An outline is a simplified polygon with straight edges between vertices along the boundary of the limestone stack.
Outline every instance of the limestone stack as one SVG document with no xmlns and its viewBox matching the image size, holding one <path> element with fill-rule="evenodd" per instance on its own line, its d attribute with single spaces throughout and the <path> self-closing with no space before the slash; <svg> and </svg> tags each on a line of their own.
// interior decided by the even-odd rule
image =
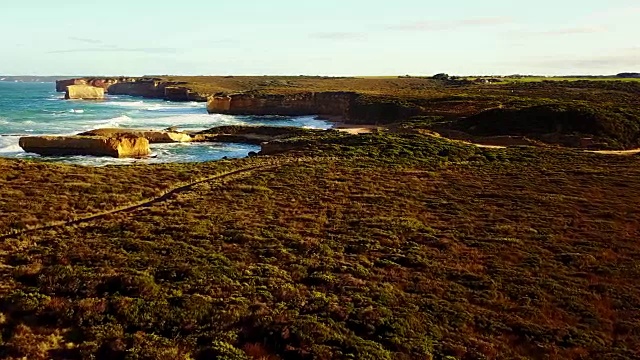
<svg viewBox="0 0 640 360">
<path fill-rule="evenodd" d="M 66 87 L 65 99 L 72 99 L 95 100 L 100 100 L 104 99 L 104 88 L 95 87 L 87 85 L 71 85 Z"/>
<path fill-rule="evenodd" d="M 105 128 L 82 132 L 79 136 L 92 136 L 115 137 L 129 136 L 146 138 L 151 143 L 163 143 L 186 142 L 190 142 L 194 140 L 190 135 L 182 132 L 174 131 L 160 131 L 137 129 L 106 128 Z"/>
<path fill-rule="evenodd" d="M 142 137 L 129 136 L 115 137 L 89 136 L 36 136 L 34 137 L 23 137 L 19 139 L 19 145 L 27 152 L 34 153 L 45 156 L 59 156 L 80 155 L 103 156 L 120 158 L 125 157 L 142 157 L 150 155 L 149 141 Z"/>
</svg>

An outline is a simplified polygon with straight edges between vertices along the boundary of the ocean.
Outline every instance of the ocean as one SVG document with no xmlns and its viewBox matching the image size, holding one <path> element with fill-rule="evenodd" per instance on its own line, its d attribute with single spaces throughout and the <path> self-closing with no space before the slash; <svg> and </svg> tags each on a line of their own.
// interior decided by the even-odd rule
<svg viewBox="0 0 640 360">
<path fill-rule="evenodd" d="M 25 152 L 18 146 L 18 141 L 21 136 L 43 135 L 69 135 L 97 128 L 137 128 L 161 130 L 174 125 L 180 130 L 202 130 L 217 126 L 228 125 L 256 125 L 289 126 L 322 129 L 330 128 L 331 124 L 311 116 L 299 117 L 207 115 L 205 103 L 189 102 L 183 103 L 123 96 L 107 96 L 105 101 L 64 100 L 64 94 L 55 92 L 55 83 L 11 82 L 0 82 L 0 157 L 41 160 L 93 166 L 140 163 L 195 162 L 217 160 L 225 157 L 232 158 L 245 157 L 250 151 L 259 151 L 259 146 L 233 143 L 191 143 L 151 144 L 152 157 L 141 159 L 120 159 L 85 156 L 59 157 L 43 157 Z"/>
</svg>

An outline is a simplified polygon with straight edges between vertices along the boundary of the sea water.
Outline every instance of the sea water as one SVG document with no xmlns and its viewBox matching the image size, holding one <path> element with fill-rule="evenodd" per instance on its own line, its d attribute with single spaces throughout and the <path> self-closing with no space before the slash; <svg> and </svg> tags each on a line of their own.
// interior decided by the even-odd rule
<svg viewBox="0 0 640 360">
<path fill-rule="evenodd" d="M 18 145 L 19 138 L 23 136 L 46 135 L 70 135 L 98 128 L 136 128 L 160 130 L 173 126 L 186 131 L 202 130 L 217 126 L 228 125 L 255 125 L 292 126 L 308 128 L 325 129 L 331 127 L 330 123 L 316 119 L 312 116 L 300 117 L 208 115 L 205 103 L 191 102 L 170 102 L 154 99 L 146 99 L 127 96 L 106 96 L 105 101 L 63 100 L 64 94 L 55 92 L 55 83 L 9 82 L 0 81 L 0 157 L 19 158 L 24 159 L 29 158 L 42 160 L 94 166 L 116 164 L 184 162 L 197 162 L 215 160 L 225 157 L 232 158 L 243 157 L 252 151 L 259 151 L 259 146 L 233 143 L 189 143 L 151 144 L 152 157 L 142 159 L 120 159 L 86 156 L 58 157 L 42 157 L 38 155 L 24 152 Z"/>
</svg>

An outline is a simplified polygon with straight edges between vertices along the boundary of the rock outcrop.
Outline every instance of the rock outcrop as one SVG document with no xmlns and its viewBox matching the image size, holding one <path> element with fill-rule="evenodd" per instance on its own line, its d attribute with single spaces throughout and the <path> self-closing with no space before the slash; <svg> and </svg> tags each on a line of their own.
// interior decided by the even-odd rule
<svg viewBox="0 0 640 360">
<path fill-rule="evenodd" d="M 164 99 L 170 101 L 182 102 L 189 101 L 202 102 L 206 102 L 208 98 L 206 95 L 202 95 L 185 87 L 172 85 L 164 87 Z"/>
<path fill-rule="evenodd" d="M 357 96 L 357 94 L 350 92 L 304 92 L 306 93 L 282 94 L 253 94 L 247 93 L 224 96 L 215 96 L 210 98 L 207 105 L 207 109 L 209 113 L 216 113 L 238 115 L 280 115 L 287 116 L 320 115 L 337 116 L 346 117 L 350 106 Z"/>
<path fill-rule="evenodd" d="M 59 92 L 65 92 L 67 86 L 80 85 L 87 85 L 104 89 L 108 93 L 112 95 L 126 95 L 168 100 L 171 101 L 189 101 L 206 102 L 209 96 L 200 94 L 188 88 L 185 82 L 169 81 L 164 81 L 158 78 L 139 78 L 116 77 L 112 78 L 81 78 L 62 80 L 56 81 L 56 90 Z"/>
<path fill-rule="evenodd" d="M 142 137 L 146 139 L 151 143 L 162 143 L 185 142 L 190 142 L 194 140 L 194 138 L 188 134 L 182 132 L 172 131 L 160 131 L 136 129 L 105 128 L 104 128 L 102 129 L 97 129 L 78 134 L 80 136 L 99 136 L 111 138 L 128 137 Z"/>
<path fill-rule="evenodd" d="M 181 82 L 170 82 L 157 79 L 146 79 L 142 78 L 132 82 L 122 82 L 111 85 L 108 89 L 109 94 L 118 95 L 126 95 L 160 99 L 171 101 L 194 101 L 203 102 L 207 101 L 207 97 L 191 90 L 184 86 L 187 83 Z"/>
<path fill-rule="evenodd" d="M 87 85 L 71 85 L 66 87 L 65 99 L 72 99 L 95 100 L 100 100 L 104 99 L 104 89 Z"/>
<path fill-rule="evenodd" d="M 389 99 L 366 96 L 353 92 L 304 92 L 288 94 L 258 94 L 246 93 L 226 95 L 217 95 L 209 98 L 207 105 L 208 113 L 214 113 L 236 115 L 271 115 L 292 116 L 315 115 L 338 117 L 351 123 L 367 123 L 371 124 L 384 123 L 390 123 L 424 113 L 424 109 L 417 105 L 395 101 Z"/>
<path fill-rule="evenodd" d="M 65 92 L 67 86 L 74 85 L 88 85 L 102 88 L 108 92 L 108 88 L 112 85 L 117 83 L 126 82 L 132 82 L 136 80 L 135 78 L 119 77 L 115 78 L 79 78 L 59 80 L 56 81 L 56 92 Z"/>
<path fill-rule="evenodd" d="M 34 137 L 23 137 L 19 139 L 19 145 L 27 152 L 34 153 L 45 156 L 61 156 L 80 155 L 103 156 L 114 157 L 118 158 L 125 157 L 142 157 L 150 155 L 149 141 L 142 137 L 121 137 L 113 138 L 97 136 L 38 136 Z"/>
<path fill-rule="evenodd" d="M 300 149 L 300 145 L 297 143 L 288 141 L 278 140 L 273 141 L 265 142 L 261 144 L 261 151 L 258 153 L 261 155 L 274 155 L 279 154 L 293 150 Z"/>
<path fill-rule="evenodd" d="M 109 94 L 116 95 L 126 95 L 150 98 L 164 98 L 164 87 L 159 86 L 160 82 L 154 79 L 139 79 L 133 82 L 121 82 L 111 85 L 107 90 Z"/>
<path fill-rule="evenodd" d="M 57 80 L 56 83 L 56 91 L 59 92 L 66 92 L 68 86 L 77 85 L 85 85 L 87 84 L 86 80 L 80 79 L 69 79 L 65 80 Z"/>
<path fill-rule="evenodd" d="M 603 108 L 591 108 L 580 105 L 542 105 L 517 109 L 497 108 L 484 111 L 469 117 L 439 124 L 433 127 L 435 131 L 443 134 L 448 130 L 460 131 L 472 135 L 475 139 L 491 137 L 495 140 L 505 136 L 514 137 L 522 137 L 550 144 L 555 144 L 569 147 L 588 148 L 610 147 L 615 148 L 631 148 L 636 146 L 640 133 L 636 119 L 628 113 L 613 111 Z"/>
<path fill-rule="evenodd" d="M 292 127 L 255 126 L 233 126 L 222 126 L 213 128 L 200 132 L 195 135 L 199 141 L 226 142 L 246 143 L 259 145 L 265 142 L 290 138 L 295 137 L 308 135 L 320 132 L 323 130 L 307 129 Z"/>
</svg>

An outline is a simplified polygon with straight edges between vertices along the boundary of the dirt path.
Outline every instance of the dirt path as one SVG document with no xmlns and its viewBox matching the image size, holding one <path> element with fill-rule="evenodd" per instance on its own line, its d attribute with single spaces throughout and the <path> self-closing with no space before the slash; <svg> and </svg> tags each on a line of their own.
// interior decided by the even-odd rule
<svg viewBox="0 0 640 360">
<path fill-rule="evenodd" d="M 640 154 L 640 149 L 634 149 L 632 150 L 595 150 L 587 151 L 587 152 L 606 155 L 627 155 L 625 156 Z"/>
<path fill-rule="evenodd" d="M 349 124 L 342 122 L 335 122 L 332 129 L 342 132 L 347 133 L 354 135 L 371 133 L 375 131 L 384 130 L 386 127 L 375 125 L 365 125 Z"/>
<path fill-rule="evenodd" d="M 37 231 L 80 224 L 103 218 L 110 215 L 126 212 L 131 212 L 144 207 L 148 207 L 156 203 L 165 201 L 177 194 L 182 192 L 187 191 L 200 184 L 217 181 L 223 184 L 229 181 L 247 177 L 256 172 L 267 170 L 291 163 L 317 161 L 321 158 L 306 159 L 308 158 L 303 158 L 299 159 L 279 159 L 270 162 L 244 167 L 218 174 L 202 179 L 179 185 L 164 192 L 159 196 L 126 205 L 102 212 L 83 216 L 72 220 L 52 222 L 36 226 L 23 230 L 0 235 L 0 240 L 11 238 Z"/>
</svg>

